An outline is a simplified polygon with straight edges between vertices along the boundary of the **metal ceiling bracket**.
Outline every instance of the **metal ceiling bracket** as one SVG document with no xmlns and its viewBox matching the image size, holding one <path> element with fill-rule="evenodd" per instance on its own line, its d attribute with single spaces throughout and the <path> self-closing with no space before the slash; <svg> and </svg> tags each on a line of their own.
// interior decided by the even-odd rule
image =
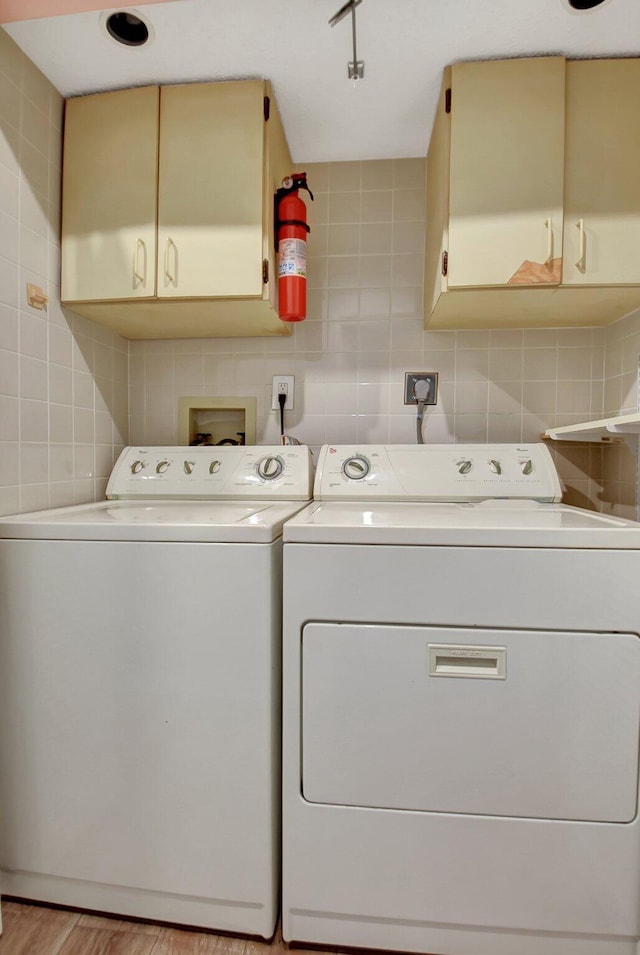
<svg viewBox="0 0 640 955">
<path fill-rule="evenodd" d="M 330 26 L 333 27 L 350 13 L 352 22 L 352 45 L 353 53 L 352 60 L 348 62 L 348 78 L 355 80 L 364 78 L 364 61 L 358 60 L 357 56 L 356 41 L 356 8 L 363 0 L 348 0 L 329 21 Z"/>
<path fill-rule="evenodd" d="M 348 0 L 334 15 L 328 22 L 331 27 L 335 26 L 339 22 L 346 17 L 349 13 L 353 13 L 354 10 L 363 0 Z"/>
</svg>

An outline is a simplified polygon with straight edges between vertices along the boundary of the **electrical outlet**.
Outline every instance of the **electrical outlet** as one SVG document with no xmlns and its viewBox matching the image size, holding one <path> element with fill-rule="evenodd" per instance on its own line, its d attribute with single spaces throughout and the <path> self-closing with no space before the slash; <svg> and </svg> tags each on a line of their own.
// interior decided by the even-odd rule
<svg viewBox="0 0 640 955">
<path fill-rule="evenodd" d="M 278 411 L 280 408 L 278 397 L 281 393 L 286 395 L 285 410 L 293 410 L 294 406 L 294 383 L 295 379 L 293 375 L 274 375 L 272 378 L 272 410 Z"/>
<path fill-rule="evenodd" d="M 417 399 L 415 393 L 415 387 L 417 382 L 425 381 L 428 385 L 428 389 L 426 398 L 425 405 L 437 405 L 438 377 L 438 372 L 407 372 L 405 375 L 404 400 L 404 405 L 413 405 L 417 404 Z"/>
</svg>

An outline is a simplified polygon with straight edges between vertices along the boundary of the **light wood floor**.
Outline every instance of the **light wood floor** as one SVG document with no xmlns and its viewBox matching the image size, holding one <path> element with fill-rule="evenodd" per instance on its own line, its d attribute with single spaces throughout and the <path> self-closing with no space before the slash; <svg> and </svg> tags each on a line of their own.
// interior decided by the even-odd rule
<svg viewBox="0 0 640 955">
<path fill-rule="evenodd" d="M 3 934 L 0 938 L 0 955 L 215 955 L 281 955 L 285 952 L 295 955 L 302 955 L 306 950 L 301 948 L 289 949 L 282 941 L 279 930 L 271 944 L 253 940 L 180 930 L 151 924 L 122 921 L 68 911 L 2 901 Z M 336 949 L 314 950 L 313 955 L 334 955 Z"/>
</svg>

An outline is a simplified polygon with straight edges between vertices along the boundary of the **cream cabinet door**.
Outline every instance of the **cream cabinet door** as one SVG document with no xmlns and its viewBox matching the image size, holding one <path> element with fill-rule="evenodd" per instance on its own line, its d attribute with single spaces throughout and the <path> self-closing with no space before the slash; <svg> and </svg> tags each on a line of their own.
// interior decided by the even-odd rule
<svg viewBox="0 0 640 955">
<path fill-rule="evenodd" d="M 606 285 L 640 284 L 640 178 L 638 171 L 640 156 L 640 122 L 638 108 L 640 101 L 640 60 L 636 59 L 574 61 L 567 63 L 567 103 L 565 225 L 563 284 Z"/>
<path fill-rule="evenodd" d="M 565 60 L 561 57 L 534 58 L 455 64 L 452 69 L 448 270 L 448 287 L 559 284 L 562 237 Z"/>
<path fill-rule="evenodd" d="M 66 102 L 63 179 L 62 250 L 62 301 L 80 301 L 142 298 L 155 296 L 156 230 L 156 203 L 159 87 L 145 87 L 72 98 Z"/>
<path fill-rule="evenodd" d="M 264 81 L 240 81 L 163 87 L 161 92 L 158 206 L 158 297 L 228 297 L 262 296 L 264 117 Z"/>
</svg>

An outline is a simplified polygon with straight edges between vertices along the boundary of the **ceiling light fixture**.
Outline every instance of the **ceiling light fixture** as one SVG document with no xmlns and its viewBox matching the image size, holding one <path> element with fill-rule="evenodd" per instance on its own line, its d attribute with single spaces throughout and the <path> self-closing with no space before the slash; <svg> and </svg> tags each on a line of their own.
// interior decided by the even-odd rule
<svg viewBox="0 0 640 955">
<path fill-rule="evenodd" d="M 105 26 L 109 35 L 120 44 L 135 47 L 141 46 L 149 40 L 149 28 L 142 18 L 132 12 L 124 11 L 119 11 L 109 15 L 105 21 Z"/>
<path fill-rule="evenodd" d="M 581 11 L 589 10 L 598 6 L 605 1 L 603 0 L 569 0 L 569 4 L 572 8 L 576 10 Z"/>
<path fill-rule="evenodd" d="M 353 56 L 352 60 L 348 62 L 348 78 L 355 80 L 364 78 L 364 61 L 357 59 L 356 38 L 356 8 L 363 0 L 348 0 L 328 22 L 332 28 L 350 13 L 352 20 L 352 34 Z"/>
</svg>

